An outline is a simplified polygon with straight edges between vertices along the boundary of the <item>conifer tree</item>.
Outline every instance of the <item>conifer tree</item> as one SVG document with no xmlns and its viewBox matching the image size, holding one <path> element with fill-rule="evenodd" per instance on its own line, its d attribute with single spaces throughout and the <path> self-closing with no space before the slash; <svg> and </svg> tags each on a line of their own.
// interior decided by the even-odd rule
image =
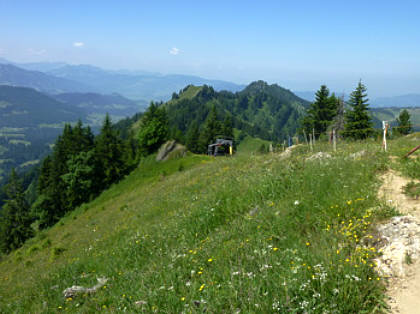
<svg viewBox="0 0 420 314">
<path fill-rule="evenodd" d="M 362 83 L 360 80 L 355 90 L 351 93 L 350 98 L 348 102 L 352 110 L 347 111 L 345 115 L 345 129 L 343 133 L 344 136 L 350 138 L 360 140 L 365 139 L 373 134 L 372 121 L 368 109 L 367 89 Z"/>
<path fill-rule="evenodd" d="M 192 152 L 197 153 L 199 153 L 199 147 L 198 143 L 199 137 L 200 136 L 198 124 L 196 120 L 195 120 L 193 121 L 192 121 L 187 131 L 186 136 L 186 145 L 188 149 Z"/>
<path fill-rule="evenodd" d="M 216 107 L 213 105 L 207 117 L 202 130 L 200 133 L 199 144 L 199 149 L 201 153 L 205 153 L 207 152 L 207 148 L 209 144 L 215 141 L 216 137 L 221 131 L 221 125 L 217 118 L 217 114 Z"/>
<path fill-rule="evenodd" d="M 25 241 L 33 235 L 33 231 L 31 227 L 32 220 L 29 213 L 30 208 L 28 202 L 26 201 L 22 184 L 17 175 L 13 168 L 6 189 L 7 199 L 2 209 L 1 213 L 0 240 L 1 250 L 7 253 L 21 246 Z"/>
<path fill-rule="evenodd" d="M 166 141 L 169 133 L 168 120 L 166 110 L 163 106 L 159 106 L 152 102 L 147 110 L 143 116 L 141 120 L 141 127 L 138 135 L 139 143 L 139 150 L 140 154 L 144 156 L 153 153 L 158 150 L 161 145 Z"/>
<path fill-rule="evenodd" d="M 223 135 L 227 137 L 232 138 L 234 137 L 233 130 L 233 126 L 232 117 L 229 113 L 225 118 L 223 123 L 222 130 Z"/>
<path fill-rule="evenodd" d="M 108 113 L 105 118 L 99 135 L 96 137 L 95 142 L 94 154 L 96 162 L 96 177 L 97 183 L 95 184 L 98 189 L 101 190 L 108 187 L 113 183 L 120 179 L 125 172 L 125 167 L 123 159 L 123 147 L 122 142 L 118 135 L 116 129 L 115 131 Z"/>
<path fill-rule="evenodd" d="M 307 112 L 307 114 L 304 118 L 303 125 L 307 133 L 311 133 L 314 129 L 317 137 L 326 131 L 328 127 L 332 122 L 337 113 L 338 105 L 337 99 L 334 94 L 330 96 L 329 94 L 329 90 L 326 85 L 322 85 L 315 95 L 315 101 L 311 105 Z"/>
<path fill-rule="evenodd" d="M 396 119 L 398 124 L 398 130 L 397 128 L 398 133 L 405 135 L 409 134 L 411 132 L 412 128 L 412 124 L 410 119 L 411 117 L 409 113 L 406 109 L 403 109 L 400 113 L 399 117 Z"/>
<path fill-rule="evenodd" d="M 92 185 L 93 186 L 95 175 L 93 150 L 86 152 L 83 151 L 78 154 L 73 156 L 67 161 L 68 172 L 61 176 L 66 186 L 66 190 L 64 192 L 66 196 L 66 201 L 69 205 L 69 208 L 73 209 L 88 200 L 93 191 Z"/>
</svg>

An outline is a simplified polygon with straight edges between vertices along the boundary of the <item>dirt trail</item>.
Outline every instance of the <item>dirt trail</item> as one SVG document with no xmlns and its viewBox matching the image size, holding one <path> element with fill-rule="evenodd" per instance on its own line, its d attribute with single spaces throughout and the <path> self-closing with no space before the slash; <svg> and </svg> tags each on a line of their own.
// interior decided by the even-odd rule
<svg viewBox="0 0 420 314">
<path fill-rule="evenodd" d="M 404 265 L 404 273 L 390 279 L 388 293 L 390 297 L 390 302 L 392 313 L 415 314 L 420 314 L 420 259 L 416 259 L 411 265 Z M 379 191 L 379 196 L 389 204 L 395 206 L 399 211 L 405 215 L 412 215 L 416 221 L 420 224 L 420 200 L 415 200 L 407 197 L 402 192 L 402 187 L 407 184 L 410 180 L 403 177 L 391 170 L 381 177 L 383 184 Z"/>
</svg>

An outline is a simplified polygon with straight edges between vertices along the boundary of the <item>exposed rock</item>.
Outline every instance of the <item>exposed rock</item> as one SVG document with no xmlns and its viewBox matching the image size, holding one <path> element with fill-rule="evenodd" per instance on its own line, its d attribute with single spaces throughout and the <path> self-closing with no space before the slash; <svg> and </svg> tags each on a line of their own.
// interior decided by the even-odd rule
<svg viewBox="0 0 420 314">
<path fill-rule="evenodd" d="M 98 283 L 94 286 L 90 288 L 88 288 L 81 286 L 77 286 L 75 285 L 69 288 L 66 288 L 63 292 L 64 297 L 67 298 L 73 297 L 79 294 L 83 294 L 85 293 L 89 294 L 94 293 L 99 289 L 105 285 L 108 280 L 107 278 L 97 278 Z"/>
<path fill-rule="evenodd" d="M 366 155 L 366 152 L 367 151 L 363 150 L 355 153 L 350 154 L 349 157 L 350 158 L 352 158 L 356 160 L 361 158 L 362 157 Z"/>
<path fill-rule="evenodd" d="M 306 161 L 311 161 L 318 160 L 327 159 L 331 158 L 331 155 L 328 153 L 322 152 L 318 152 L 307 158 L 306 157 Z"/>
<path fill-rule="evenodd" d="M 136 301 L 135 304 L 136 306 L 140 307 L 147 304 L 147 301 L 139 300 L 140 301 Z"/>
<path fill-rule="evenodd" d="M 285 151 L 279 154 L 278 157 L 280 160 L 285 159 L 291 157 L 292 153 L 293 150 L 299 146 L 303 145 L 301 144 L 296 144 L 298 145 L 293 145 L 289 147 L 286 148 Z"/>
<path fill-rule="evenodd" d="M 259 210 L 259 207 L 257 206 L 253 208 L 253 210 L 252 208 L 248 214 L 249 216 L 253 216 L 256 215 Z"/>
<path fill-rule="evenodd" d="M 186 147 L 180 144 L 176 143 L 175 139 L 170 141 L 167 141 L 166 143 L 161 146 L 156 157 L 157 162 L 158 161 L 163 161 L 181 157 L 185 156 L 186 152 Z"/>
<path fill-rule="evenodd" d="M 380 235 L 380 241 L 384 247 L 381 247 L 382 255 L 376 259 L 378 266 L 378 270 L 383 276 L 392 277 L 403 277 L 406 275 L 408 265 L 414 262 L 420 255 L 420 223 L 416 218 L 410 215 L 405 216 L 392 217 L 389 223 L 382 225 L 378 227 L 378 232 Z"/>
</svg>

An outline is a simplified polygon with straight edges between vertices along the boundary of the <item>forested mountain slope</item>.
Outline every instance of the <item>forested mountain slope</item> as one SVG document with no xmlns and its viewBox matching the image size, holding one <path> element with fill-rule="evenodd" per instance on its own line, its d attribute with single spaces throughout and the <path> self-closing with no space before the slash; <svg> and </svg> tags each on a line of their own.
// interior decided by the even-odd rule
<svg viewBox="0 0 420 314">
<path fill-rule="evenodd" d="M 275 84 L 270 85 L 262 81 L 258 81 L 250 84 L 246 88 L 239 92 L 234 93 L 225 91 L 217 92 L 211 87 L 206 86 L 200 87 L 188 86 L 182 90 L 180 94 L 174 94 L 171 100 L 165 104 L 168 112 L 169 121 L 172 126 L 177 128 L 182 132 L 187 132 L 194 124 L 202 125 L 205 121 L 211 108 L 215 107 L 220 120 L 229 115 L 233 121 L 233 127 L 253 136 L 268 140 L 280 141 L 294 134 L 298 126 L 299 120 L 309 103 L 293 94 L 292 92 Z"/>
</svg>

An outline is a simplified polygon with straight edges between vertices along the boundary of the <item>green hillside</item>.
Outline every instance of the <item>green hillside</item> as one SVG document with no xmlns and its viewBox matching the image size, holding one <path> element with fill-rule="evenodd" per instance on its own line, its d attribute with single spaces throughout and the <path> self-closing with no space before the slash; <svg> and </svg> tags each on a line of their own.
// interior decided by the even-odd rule
<svg viewBox="0 0 420 314">
<path fill-rule="evenodd" d="M 233 93 L 225 91 L 217 92 L 211 87 L 206 86 L 198 87 L 190 85 L 183 89 L 179 95 L 175 93 L 170 101 L 165 104 L 171 126 L 185 134 L 193 124 L 203 125 L 212 107 L 216 108 L 219 120 L 223 121 L 226 116 L 232 116 L 233 126 L 251 136 L 273 141 L 282 141 L 290 135 L 294 134 L 299 126 L 299 121 L 309 103 L 295 95 L 290 91 L 275 84 L 270 85 L 262 81 L 252 83 L 240 92 Z"/>
<path fill-rule="evenodd" d="M 350 144 L 340 143 L 335 153 L 328 144 L 318 144 L 312 154 L 306 146 L 297 146 L 288 157 L 279 153 L 262 155 L 239 154 L 232 158 L 214 158 L 191 154 L 184 158 L 157 164 L 151 156 L 122 181 L 101 194 L 98 198 L 70 213 L 51 228 L 40 233 L 21 248 L 2 259 L 0 266 L 0 311 L 5 312 L 28 313 L 65 311 L 83 313 L 98 312 L 141 312 L 178 313 L 183 311 L 216 313 L 225 312 L 267 313 L 272 312 L 305 312 L 370 313 L 384 310 L 384 280 L 375 272 L 373 259 L 376 255 L 371 238 L 374 223 L 395 213 L 377 199 L 378 176 L 392 164 L 385 153 L 380 152 L 380 143 L 370 141 Z M 74 285 L 91 287 L 97 283 L 97 277 L 106 277 L 109 281 L 95 293 L 63 298 L 63 290 Z M 410 138 L 389 142 L 391 154 L 401 155 L 414 145 Z M 330 152 L 332 158 L 309 161 L 307 157 L 318 151 Z M 367 151 L 360 159 L 348 158 L 349 153 Z"/>
<path fill-rule="evenodd" d="M 413 125 L 413 130 L 420 131 L 420 107 L 410 107 L 404 108 L 391 107 L 387 108 L 371 108 L 372 116 L 378 120 L 376 121 L 389 121 L 393 125 L 397 125 L 396 119 L 399 115 L 402 110 L 405 109 L 408 111 L 411 116 L 411 121 Z M 381 125 L 377 125 L 377 127 L 381 127 Z"/>
</svg>

